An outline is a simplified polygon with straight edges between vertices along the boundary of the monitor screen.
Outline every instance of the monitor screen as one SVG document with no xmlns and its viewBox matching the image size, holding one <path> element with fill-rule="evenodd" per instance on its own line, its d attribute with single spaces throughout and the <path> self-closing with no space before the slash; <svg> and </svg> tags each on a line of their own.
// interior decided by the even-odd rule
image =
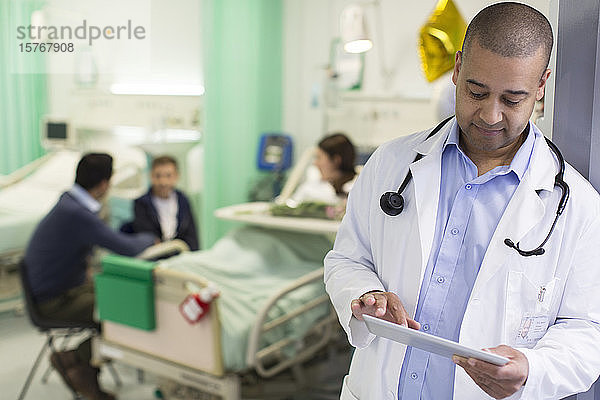
<svg viewBox="0 0 600 400">
<path fill-rule="evenodd" d="M 68 119 L 51 117 L 45 117 L 42 122 L 41 127 L 41 138 L 42 146 L 47 150 L 68 148 L 75 146 L 75 139 L 73 129 Z"/>
<path fill-rule="evenodd" d="M 46 138 L 52 140 L 67 140 L 68 136 L 67 135 L 67 124 L 64 122 L 47 122 L 46 133 Z"/>
</svg>

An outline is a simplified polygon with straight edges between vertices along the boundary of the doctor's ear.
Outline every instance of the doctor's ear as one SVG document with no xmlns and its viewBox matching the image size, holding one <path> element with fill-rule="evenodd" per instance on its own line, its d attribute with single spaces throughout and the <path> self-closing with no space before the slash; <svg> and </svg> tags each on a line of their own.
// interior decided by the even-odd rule
<svg viewBox="0 0 600 400">
<path fill-rule="evenodd" d="M 545 86 L 548 78 L 549 78 L 551 71 L 550 69 L 546 69 L 543 74 L 540 80 L 538 88 L 536 92 L 536 99 L 537 101 L 541 100 L 544 96 L 545 92 Z"/>
<path fill-rule="evenodd" d="M 455 63 L 452 78 L 453 83 L 456 85 L 458 80 L 458 76 L 462 65 L 462 51 L 457 51 L 455 55 Z"/>
</svg>

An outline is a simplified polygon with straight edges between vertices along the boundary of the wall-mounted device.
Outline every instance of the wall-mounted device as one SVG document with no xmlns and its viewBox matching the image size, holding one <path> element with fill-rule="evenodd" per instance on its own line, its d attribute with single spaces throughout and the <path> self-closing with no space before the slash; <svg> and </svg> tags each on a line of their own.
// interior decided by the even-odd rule
<svg viewBox="0 0 600 400">
<path fill-rule="evenodd" d="M 257 162 L 259 170 L 274 171 L 283 171 L 289 169 L 292 163 L 292 152 L 293 148 L 292 139 L 289 135 L 281 134 L 270 133 L 261 135 L 258 151 L 258 157 Z"/>
<path fill-rule="evenodd" d="M 42 124 L 41 131 L 42 138 L 41 139 L 42 145 L 45 149 L 62 148 L 73 147 L 76 142 L 74 132 L 71 125 L 68 120 L 49 117 L 45 117 Z"/>
</svg>

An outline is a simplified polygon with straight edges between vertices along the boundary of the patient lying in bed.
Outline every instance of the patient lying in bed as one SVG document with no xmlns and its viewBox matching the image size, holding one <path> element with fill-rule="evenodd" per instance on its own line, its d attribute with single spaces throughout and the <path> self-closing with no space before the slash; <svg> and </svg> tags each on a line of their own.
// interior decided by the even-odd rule
<svg viewBox="0 0 600 400">
<path fill-rule="evenodd" d="M 307 169 L 304 182 L 300 184 L 291 197 L 285 200 L 285 204 L 276 204 L 271 209 L 271 213 L 276 216 L 290 216 L 335 219 L 341 219 L 345 211 L 345 203 L 349 192 L 352 187 L 356 177 L 355 166 L 356 154 L 354 146 L 347 136 L 341 133 L 337 133 L 325 137 L 318 143 L 313 164 Z"/>
<path fill-rule="evenodd" d="M 209 250 L 185 253 L 160 262 L 161 267 L 198 274 L 217 285 L 221 293 L 219 300 L 219 312 L 222 329 L 223 357 L 226 371 L 242 371 L 246 366 L 245 356 L 249 331 L 256 320 L 257 314 L 270 297 L 286 285 L 308 273 L 322 267 L 322 261 L 330 246 L 330 241 L 320 236 L 291 232 L 277 231 L 254 227 L 243 227 L 232 231 L 218 242 Z M 264 339 L 274 341 L 283 336 L 296 335 L 300 337 L 312 323 L 328 312 L 328 305 L 323 305 L 300 317 L 295 319 L 285 328 L 286 332 L 275 330 L 270 332 Z M 270 317 L 274 318 L 284 313 L 286 309 L 294 308 L 324 293 L 323 283 L 319 282 L 295 292 L 278 302 Z"/>
</svg>

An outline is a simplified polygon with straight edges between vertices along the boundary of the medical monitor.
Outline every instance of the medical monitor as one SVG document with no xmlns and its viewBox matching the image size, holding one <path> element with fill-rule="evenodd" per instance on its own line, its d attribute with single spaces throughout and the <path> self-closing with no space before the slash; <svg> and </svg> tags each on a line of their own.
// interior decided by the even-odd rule
<svg viewBox="0 0 600 400">
<path fill-rule="evenodd" d="M 284 171 L 291 167 L 292 160 L 292 154 L 293 148 L 292 139 L 289 135 L 274 133 L 268 133 L 261 136 L 258 150 L 257 165 L 260 170 L 273 171 Z"/>
<path fill-rule="evenodd" d="M 69 121 L 65 119 L 58 119 L 46 117 L 43 122 L 41 131 L 42 133 L 42 144 L 45 149 L 52 149 L 73 147 L 75 140 L 72 127 L 70 125 Z"/>
</svg>

